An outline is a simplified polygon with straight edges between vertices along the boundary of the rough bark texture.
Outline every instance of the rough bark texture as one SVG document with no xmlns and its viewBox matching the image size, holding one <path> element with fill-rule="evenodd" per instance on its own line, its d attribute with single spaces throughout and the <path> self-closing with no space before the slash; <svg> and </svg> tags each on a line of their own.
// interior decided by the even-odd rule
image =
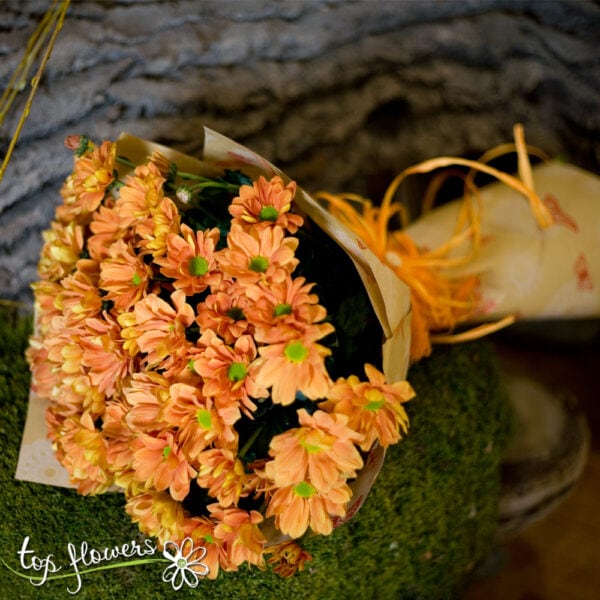
<svg viewBox="0 0 600 600">
<path fill-rule="evenodd" d="M 600 5 L 586 0 L 445 0 L 347 1 L 325 0 L 283 1 L 106 0 L 74 2 L 43 79 L 23 135 L 0 190 L 0 296 L 28 299 L 41 243 L 40 231 L 48 225 L 58 198 L 59 183 L 71 169 L 71 157 L 61 144 L 66 134 L 84 133 L 99 141 L 126 131 L 193 153 L 198 150 L 197 130 L 202 123 L 247 145 L 270 159 L 308 190 L 352 191 L 377 197 L 393 174 L 416 161 L 441 154 L 475 156 L 495 144 L 510 140 L 513 123 L 523 122 L 530 142 L 592 170 L 600 171 L 600 50 Z M 50 1 L 9 0 L 0 6 L 0 87 L 5 87 L 28 38 Z M 4 148 L 16 121 L 14 112 L 2 131 L 0 142 Z"/>
</svg>

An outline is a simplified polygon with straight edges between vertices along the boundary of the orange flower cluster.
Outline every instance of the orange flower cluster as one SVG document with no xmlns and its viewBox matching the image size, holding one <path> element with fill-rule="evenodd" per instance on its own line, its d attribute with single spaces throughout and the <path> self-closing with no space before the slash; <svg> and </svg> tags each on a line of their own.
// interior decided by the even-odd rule
<svg viewBox="0 0 600 600">
<path fill-rule="evenodd" d="M 77 150 L 73 172 L 62 189 L 63 200 L 45 240 L 39 267 L 41 280 L 34 285 L 38 325 L 28 352 L 36 393 L 49 401 L 46 424 L 57 455 L 81 494 L 97 494 L 116 484 L 125 491 L 127 512 L 145 534 L 180 543 L 186 536 L 206 547 L 211 578 L 221 570 L 236 570 L 244 562 L 264 569 L 269 564 L 282 575 L 291 575 L 311 557 L 293 541 L 310 529 L 317 534 L 330 534 L 335 518 L 344 517 L 352 493 L 350 485 L 373 446 L 395 444 L 407 429 L 408 420 L 402 404 L 414 395 L 407 381 L 389 384 L 373 365 L 365 365 L 368 382 L 353 375 L 333 381 L 324 362 L 332 352 L 325 339 L 335 330 L 309 281 L 293 274 L 298 263 L 296 234 L 304 219 L 291 210 L 297 186 L 278 177 L 239 184 L 177 174 L 173 165 L 156 153 L 146 164 L 138 165 L 124 181 L 118 181 L 115 144 L 108 141 L 97 147 L 87 139 L 71 138 L 68 146 Z M 228 232 L 215 227 L 199 227 L 191 210 L 202 203 L 203 188 L 225 189 L 230 199 Z M 270 548 L 262 528 L 270 517 L 288 541 Z M 287 420 L 283 428 L 278 416 L 284 414 Z"/>
</svg>

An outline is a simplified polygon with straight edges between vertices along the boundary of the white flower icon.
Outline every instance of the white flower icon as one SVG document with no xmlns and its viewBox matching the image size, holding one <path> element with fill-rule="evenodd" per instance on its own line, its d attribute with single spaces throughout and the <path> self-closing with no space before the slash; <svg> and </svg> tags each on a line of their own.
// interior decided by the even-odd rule
<svg viewBox="0 0 600 600">
<path fill-rule="evenodd" d="M 171 583 L 175 591 L 180 590 L 185 582 L 189 587 L 193 588 L 197 587 L 199 581 L 199 577 L 204 577 L 209 574 L 209 569 L 207 565 L 201 562 L 207 552 L 206 548 L 202 546 L 195 547 L 192 539 L 188 537 L 183 540 L 180 547 L 176 543 L 169 540 L 165 543 L 163 551 L 163 556 L 173 562 L 164 571 L 162 577 L 163 581 Z"/>
</svg>

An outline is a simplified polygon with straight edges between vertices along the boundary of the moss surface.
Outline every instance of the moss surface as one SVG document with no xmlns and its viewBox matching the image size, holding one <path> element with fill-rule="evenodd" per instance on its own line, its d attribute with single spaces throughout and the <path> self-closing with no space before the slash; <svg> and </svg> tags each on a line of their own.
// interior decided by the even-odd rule
<svg viewBox="0 0 600 600">
<path fill-rule="evenodd" d="M 419 395 L 408 406 L 411 419 L 410 436 L 389 451 L 383 468 L 359 515 L 326 538 L 313 538 L 305 543 L 314 558 L 305 571 L 288 580 L 257 569 L 221 574 L 217 581 L 203 580 L 195 590 L 185 587 L 178 592 L 162 581 L 163 563 L 117 569 L 87 574 L 77 598 L 129 599 L 188 598 L 249 599 L 294 598 L 327 600 L 341 597 L 359 600 L 415 598 L 432 599 L 456 597 L 472 568 L 489 550 L 496 525 L 496 510 L 499 487 L 499 457 L 510 428 L 510 414 L 492 349 L 484 342 L 435 351 L 434 355 L 413 367 L 408 377 Z M 23 356 L 30 322 L 18 318 L 10 310 L 0 309 L 0 432 L 2 448 L 0 455 L 0 558 L 18 569 L 18 552 L 26 535 L 40 558 L 52 553 L 56 564 L 68 564 L 67 544 L 86 542 L 96 550 L 139 539 L 137 528 L 129 522 L 119 493 L 83 498 L 72 491 L 13 480 L 26 409 L 29 375 Z M 73 579 L 49 581 L 39 588 L 14 575 L 0 563 L 0 597 L 10 599 L 54 599 L 72 597 L 65 588 L 75 585 Z"/>
</svg>

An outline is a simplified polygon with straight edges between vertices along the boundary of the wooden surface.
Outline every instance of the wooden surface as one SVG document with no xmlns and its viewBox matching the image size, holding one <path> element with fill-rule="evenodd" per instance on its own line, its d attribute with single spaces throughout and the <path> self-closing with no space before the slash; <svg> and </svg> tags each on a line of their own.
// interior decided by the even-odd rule
<svg viewBox="0 0 600 600">
<path fill-rule="evenodd" d="M 525 349 L 517 350 L 512 345 L 500 347 L 501 352 L 509 361 L 553 384 L 569 387 L 576 395 L 588 418 L 592 434 L 591 452 L 582 477 L 569 496 L 558 508 L 544 519 L 523 532 L 516 538 L 500 546 L 495 557 L 499 562 L 495 573 L 472 584 L 465 596 L 465 600 L 596 600 L 600 597 L 600 397 L 597 379 L 600 368 L 600 350 L 596 339 L 594 346 L 581 349 L 568 349 L 550 351 Z"/>
</svg>

